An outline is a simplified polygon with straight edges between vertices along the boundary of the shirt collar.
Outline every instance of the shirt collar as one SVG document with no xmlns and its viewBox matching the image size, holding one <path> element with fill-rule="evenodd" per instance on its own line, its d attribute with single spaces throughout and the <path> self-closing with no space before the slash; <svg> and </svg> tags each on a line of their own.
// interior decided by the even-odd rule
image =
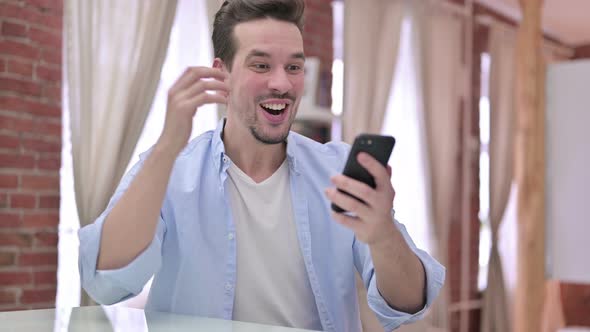
<svg viewBox="0 0 590 332">
<path fill-rule="evenodd" d="M 227 168 L 223 167 L 226 156 L 224 144 L 221 137 L 225 124 L 226 118 L 224 118 L 219 121 L 217 126 L 213 134 L 212 141 L 213 161 L 217 170 L 220 172 L 225 172 Z M 299 169 L 296 157 L 297 153 L 297 135 L 293 132 L 289 132 L 287 139 L 287 149 L 286 153 L 290 169 L 296 173 L 294 174 L 299 174 Z"/>
</svg>

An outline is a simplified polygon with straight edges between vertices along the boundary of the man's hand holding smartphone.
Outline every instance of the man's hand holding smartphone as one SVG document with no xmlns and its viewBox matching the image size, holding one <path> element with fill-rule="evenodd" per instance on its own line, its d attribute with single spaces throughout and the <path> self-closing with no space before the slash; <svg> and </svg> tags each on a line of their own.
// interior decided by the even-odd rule
<svg viewBox="0 0 590 332">
<path fill-rule="evenodd" d="M 355 141 L 352 148 L 343 174 L 334 176 L 331 180 L 335 187 L 326 189 L 326 195 L 332 203 L 332 216 L 335 221 L 354 231 L 357 238 L 361 241 L 370 245 L 377 244 L 383 240 L 391 239 L 392 232 L 397 231 L 393 223 L 391 211 L 392 211 L 395 192 L 390 180 L 391 176 L 391 169 L 387 164 L 395 140 L 391 136 L 368 135 L 360 135 Z M 351 213 L 342 213 L 346 211 Z"/>
</svg>

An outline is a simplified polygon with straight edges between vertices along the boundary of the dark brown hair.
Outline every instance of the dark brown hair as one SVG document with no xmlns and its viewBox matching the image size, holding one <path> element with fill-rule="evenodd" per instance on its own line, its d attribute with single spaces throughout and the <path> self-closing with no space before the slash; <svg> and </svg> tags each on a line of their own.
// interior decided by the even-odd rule
<svg viewBox="0 0 590 332">
<path fill-rule="evenodd" d="M 303 34 L 304 15 L 305 5 L 304 0 L 226 0 L 218 11 L 215 16 L 213 27 L 212 39 L 215 57 L 220 59 L 225 63 L 230 71 L 236 51 L 236 41 L 233 35 L 234 28 L 237 24 L 250 21 L 266 18 L 270 18 L 295 24 Z"/>
</svg>

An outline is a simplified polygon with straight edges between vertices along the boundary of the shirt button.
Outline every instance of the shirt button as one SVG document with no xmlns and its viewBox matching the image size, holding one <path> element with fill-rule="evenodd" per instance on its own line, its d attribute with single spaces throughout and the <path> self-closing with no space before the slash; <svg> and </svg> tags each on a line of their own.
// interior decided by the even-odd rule
<svg viewBox="0 0 590 332">
<path fill-rule="evenodd" d="M 229 232 L 228 237 L 229 240 L 233 240 L 234 238 L 234 233 L 230 233 Z"/>
<path fill-rule="evenodd" d="M 231 283 L 226 283 L 225 287 L 226 291 L 230 291 L 232 290 L 232 286 Z"/>
<path fill-rule="evenodd" d="M 229 162 L 229 158 L 227 156 L 223 156 L 223 161 L 224 163 L 228 163 Z"/>
</svg>

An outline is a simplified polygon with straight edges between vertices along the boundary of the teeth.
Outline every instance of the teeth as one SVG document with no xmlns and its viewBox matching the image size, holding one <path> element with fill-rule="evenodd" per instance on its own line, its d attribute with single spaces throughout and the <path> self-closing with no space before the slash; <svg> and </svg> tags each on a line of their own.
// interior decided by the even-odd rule
<svg viewBox="0 0 590 332">
<path fill-rule="evenodd" d="M 286 108 L 286 104 L 262 104 L 263 107 L 269 109 L 273 110 L 278 111 L 282 110 Z"/>
</svg>

